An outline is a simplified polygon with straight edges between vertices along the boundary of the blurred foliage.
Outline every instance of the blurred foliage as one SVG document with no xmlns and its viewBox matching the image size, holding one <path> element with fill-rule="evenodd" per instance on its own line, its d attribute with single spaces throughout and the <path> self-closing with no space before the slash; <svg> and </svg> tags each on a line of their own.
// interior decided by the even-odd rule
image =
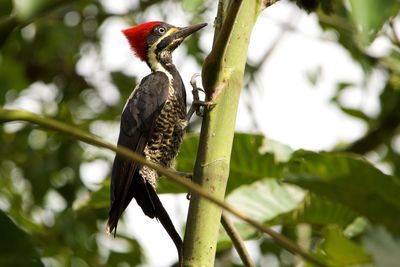
<svg viewBox="0 0 400 267">
<path fill-rule="evenodd" d="M 346 238 L 340 229 L 333 227 L 327 227 L 323 233 L 324 237 L 321 243 L 317 245 L 316 253 L 320 258 L 325 258 L 330 266 L 351 266 L 356 264 L 369 263 L 371 262 L 371 258 L 362 248 L 354 242 Z"/>
<path fill-rule="evenodd" d="M 395 233 L 400 234 L 400 225 L 397 223 L 400 218 L 400 204 L 397 199 L 400 194 L 400 178 L 384 174 L 369 163 L 363 159 L 339 153 L 319 153 L 300 151 L 293 155 L 285 174 L 285 181 L 291 183 L 298 185 L 311 191 L 317 194 L 322 195 L 333 201 L 344 205 L 351 208 L 375 223 L 382 224 Z"/>
<path fill-rule="evenodd" d="M 0 244 L 0 266 L 30 266 L 37 267 L 44 266 L 40 259 L 39 255 L 29 238 L 27 234 L 16 226 L 8 216 L 2 212 L 0 212 L 0 224 L 3 232 L 2 235 L 2 241 Z"/>
<path fill-rule="evenodd" d="M 135 83 L 135 77 L 128 75 L 121 69 L 110 69 L 101 62 L 101 56 L 104 51 L 102 29 L 116 17 L 128 26 L 139 20 L 161 1 L 143 1 L 139 4 L 132 3 L 126 6 L 125 14 L 117 14 L 109 7 L 112 2 L 88 0 L 80 1 L 50 0 L 18 1 L 0 1 L 0 105 L 10 107 L 24 107 L 39 113 L 73 124 L 79 124 L 80 128 L 87 130 L 106 129 L 118 126 L 119 114 Z M 85 204 L 92 190 L 100 188 L 100 184 L 85 185 L 81 178 L 82 166 L 99 160 L 105 160 L 110 168 L 112 154 L 90 148 L 72 139 L 25 124 L 12 123 L 0 128 L 1 151 L 0 156 L 0 209 L 4 211 L 0 226 L 8 233 L 0 242 L 3 249 L 0 258 L 0 266 L 38 266 L 42 266 L 41 261 L 48 266 L 116 266 L 120 264 L 135 266 L 144 261 L 144 255 L 140 246 L 130 235 L 121 231 L 115 240 L 104 235 L 104 221 L 107 217 L 108 191 L 103 195 L 104 205 L 99 202 Z M 202 57 L 198 45 L 199 40 L 195 39 L 188 45 L 190 53 L 197 55 L 198 62 Z M 189 21 L 202 19 L 196 12 L 205 5 L 191 6 L 193 14 Z M 88 70 L 79 71 L 87 58 L 94 61 Z M 165 4 L 169 9 L 181 4 L 177 1 Z M 113 92 L 104 92 L 105 87 L 121 89 Z M 110 102 L 109 93 L 116 95 L 115 100 Z M 159 14 L 164 17 L 168 14 L 166 9 Z M 104 177 L 110 175 L 108 167 Z M 25 256 L 18 259 L 18 254 Z M 23 258 L 26 262 L 19 263 Z"/>
<path fill-rule="evenodd" d="M 351 108 L 342 103 L 342 95 L 356 85 L 343 81 L 338 83 L 332 101 L 342 112 L 365 123 L 369 129 L 364 136 L 350 144 L 340 144 L 334 149 L 359 154 L 299 151 L 293 152 L 286 146 L 257 134 L 235 134 L 226 200 L 260 221 L 275 226 L 283 233 L 312 251 L 332 266 L 362 264 L 366 266 L 393 267 L 398 265 L 400 242 L 399 232 L 400 160 L 400 63 L 399 1 L 394 0 L 352 0 L 346 1 L 320 0 L 308 1 L 298 0 L 292 2 L 314 14 L 323 30 L 336 36 L 333 42 L 342 47 L 362 67 L 366 88 L 374 72 L 379 72 L 385 77 L 378 101 L 380 105 L 378 113 L 372 116 L 360 108 Z M 183 1 L 126 1 L 123 12 L 112 8 L 112 1 L 20 0 L 2 0 L 0 6 L 0 106 L 24 108 L 73 124 L 109 139 L 118 126 L 119 114 L 138 77 L 121 67 L 112 68 L 105 65 L 102 57 L 107 43 L 104 39 L 104 28 L 114 20 L 131 25 L 156 17 L 162 20 L 172 19 L 175 14 L 169 11 L 180 8 L 185 11 L 187 24 L 203 21 L 211 23 L 217 3 L 209 0 Z M 104 236 L 104 222 L 107 216 L 109 183 L 107 178 L 112 160 L 112 154 L 95 149 L 69 138 L 28 125 L 19 123 L 9 123 L 0 128 L 0 226 L 3 233 L 0 239 L 0 266 L 135 266 L 145 262 L 145 253 L 135 239 L 121 227 L 116 239 Z M 261 257 L 257 259 L 259 266 L 269 265 L 271 257 L 279 261 L 279 266 L 294 266 L 299 260 L 271 242 L 269 238 L 259 234 L 245 224 L 234 221 L 244 238 L 256 240 Z M 178 170 L 191 172 L 197 154 L 198 136 L 190 133 L 185 140 L 176 164 Z M 218 262 L 224 266 L 240 266 L 231 253 L 230 242 L 221 228 Z M 82 167 L 98 160 L 106 162 L 108 167 L 102 178 L 95 182 L 84 181 Z M 201 50 L 200 33 L 185 43 L 187 53 L 200 67 L 206 52 Z M 248 91 L 252 88 L 263 66 L 268 60 L 271 48 L 259 62 L 247 65 Z M 183 189 L 163 178 L 158 191 L 162 193 L 184 193 Z M 389 42 L 388 52 L 379 55 L 372 53 L 370 48 L 378 39 Z M 362 157 L 373 160 L 374 164 L 386 166 L 389 174 L 384 174 Z M 91 62 L 90 69 L 85 65 L 87 61 Z"/>
</svg>

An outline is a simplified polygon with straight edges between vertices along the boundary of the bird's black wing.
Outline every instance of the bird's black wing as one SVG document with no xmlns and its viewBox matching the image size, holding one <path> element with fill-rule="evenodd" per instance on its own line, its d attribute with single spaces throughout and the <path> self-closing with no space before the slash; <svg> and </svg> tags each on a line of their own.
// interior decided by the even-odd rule
<svg viewBox="0 0 400 267">
<path fill-rule="evenodd" d="M 115 233 L 119 218 L 132 199 L 135 198 L 138 204 L 146 215 L 152 218 L 156 217 L 161 223 L 173 241 L 178 251 L 179 261 L 179 266 L 182 266 L 183 260 L 183 251 L 182 240 L 179 234 L 176 230 L 168 214 L 151 184 L 139 174 L 139 164 L 123 157 L 117 154 L 115 157 L 112 171 L 111 184 L 111 205 L 107 227 L 107 233 Z M 155 72 L 144 78 L 139 86 L 128 101 L 121 117 L 121 127 L 118 142 L 118 146 L 123 146 L 143 155 L 146 146 L 152 135 L 156 120 L 167 99 L 169 88 L 169 81 L 167 76 L 161 72 Z"/>
<path fill-rule="evenodd" d="M 130 149 L 140 154 L 144 155 L 144 150 L 151 136 L 157 118 L 167 98 L 169 82 L 168 78 L 163 72 L 154 72 L 143 79 L 138 87 L 133 93 L 132 97 L 128 101 L 122 113 L 120 132 L 118 142 L 118 146 L 122 146 Z M 111 177 L 111 205 L 107 229 L 109 233 L 113 232 L 117 226 L 119 218 L 134 196 L 141 207 L 146 215 L 153 218 L 155 215 L 154 206 L 147 192 L 146 181 L 138 174 L 139 164 L 123 157 L 117 154 L 115 157 Z"/>
</svg>

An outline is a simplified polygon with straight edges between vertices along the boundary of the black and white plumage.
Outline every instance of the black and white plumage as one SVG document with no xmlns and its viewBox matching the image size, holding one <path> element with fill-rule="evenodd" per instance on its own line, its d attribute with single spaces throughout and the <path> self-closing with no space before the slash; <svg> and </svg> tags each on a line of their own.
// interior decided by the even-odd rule
<svg viewBox="0 0 400 267">
<path fill-rule="evenodd" d="M 179 150 L 186 125 L 186 97 L 185 88 L 180 75 L 173 64 L 171 53 L 183 40 L 187 36 L 206 25 L 202 24 L 184 28 L 178 28 L 162 22 L 150 22 L 123 31 L 135 52 L 142 60 L 146 61 L 152 72 L 142 80 L 126 103 L 122 114 L 118 146 L 123 146 L 144 156 L 149 160 L 169 168 Z M 151 218 L 157 218 L 162 224 L 175 244 L 178 250 L 180 266 L 182 263 L 182 241 L 169 216 L 156 193 L 156 186 L 159 173 L 147 167 L 125 158 L 117 154 L 114 160 L 111 179 L 111 205 L 107 227 L 107 233 L 115 233 L 119 218 L 134 197 L 145 214 Z"/>
<path fill-rule="evenodd" d="M 168 167 L 178 151 L 183 136 L 184 130 L 179 124 L 181 120 L 185 118 L 186 103 L 177 103 L 176 96 L 170 94 L 170 82 L 167 76 L 162 72 L 154 72 L 144 78 L 127 103 L 122 115 L 118 145 L 126 147 L 143 155 L 150 160 Z M 156 217 L 164 224 L 170 235 L 174 236 L 174 242 L 181 246 L 180 238 L 155 192 L 155 188 L 158 175 L 155 171 L 123 157 L 116 155 L 114 162 L 112 174 L 111 201 L 111 206 L 109 222 L 109 232 L 116 228 L 119 217 L 134 197 L 146 215 L 152 218 Z"/>
</svg>

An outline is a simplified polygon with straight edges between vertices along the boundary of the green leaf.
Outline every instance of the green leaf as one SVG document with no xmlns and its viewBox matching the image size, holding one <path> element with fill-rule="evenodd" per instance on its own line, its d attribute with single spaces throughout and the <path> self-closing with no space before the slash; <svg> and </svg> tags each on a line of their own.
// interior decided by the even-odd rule
<svg viewBox="0 0 400 267">
<path fill-rule="evenodd" d="M 239 210 L 245 212 L 250 217 L 262 223 L 270 221 L 279 215 L 295 209 L 303 199 L 305 194 L 302 190 L 297 187 L 286 184 L 282 184 L 273 179 L 264 179 L 249 185 L 244 185 L 238 188 L 228 195 L 226 201 Z M 246 239 L 250 238 L 256 234 L 254 228 L 244 223 L 233 218 L 234 223 L 242 237 Z M 230 240 L 224 231 L 219 238 L 219 244 L 220 248 L 224 247 L 229 244 Z"/>
<path fill-rule="evenodd" d="M 230 165 L 230 174 L 228 184 L 226 191 L 228 193 L 242 185 L 249 184 L 267 177 L 276 179 L 281 176 L 283 168 L 282 162 L 287 161 L 290 157 L 292 150 L 287 146 L 275 141 L 266 138 L 260 134 L 235 133 L 234 137 Z M 176 161 L 176 170 L 183 172 L 192 172 L 194 167 L 199 139 L 198 134 L 188 134 L 185 138 Z M 160 179 L 157 190 L 160 193 L 185 193 L 182 187 L 176 185 L 167 179 Z"/>
<path fill-rule="evenodd" d="M 5 19 L 1 17 L 3 17 L 8 16 L 12 11 L 12 0 L 2 0 L 0 3 L 0 18 L 3 19 Z"/>
<path fill-rule="evenodd" d="M 339 267 L 365 263 L 371 263 L 371 257 L 364 251 L 362 247 L 350 240 L 346 238 L 338 228 L 334 227 L 329 227 L 325 230 L 324 237 L 322 242 L 318 247 L 316 251 L 317 256 L 321 258 L 331 266 L 337 266 Z"/>
<path fill-rule="evenodd" d="M 340 82 L 336 84 L 336 90 L 339 92 L 349 88 L 350 87 L 355 86 L 354 83 L 344 82 Z"/>
<path fill-rule="evenodd" d="M 309 190 L 319 195 L 324 196 L 332 201 L 340 203 L 367 217 L 372 222 L 378 224 L 383 224 L 389 228 L 392 232 L 400 233 L 400 204 L 399 200 L 400 192 L 400 182 L 397 177 L 386 175 L 362 158 L 353 155 L 341 153 L 317 153 L 304 151 L 300 151 L 295 153 L 289 164 L 285 177 L 286 181 L 292 183 Z"/>
<path fill-rule="evenodd" d="M 269 179 L 264 179 L 249 185 L 244 185 L 238 188 L 228 195 L 226 201 L 238 209 L 243 211 L 253 219 L 264 222 L 270 220 L 278 215 L 293 209 L 297 207 L 301 201 L 303 201 L 305 195 L 304 191 L 297 187 L 287 184 L 282 184 L 275 180 Z"/>
<path fill-rule="evenodd" d="M 348 115 L 358 119 L 360 119 L 364 121 L 369 122 L 371 120 L 368 116 L 368 115 L 361 111 L 362 110 L 354 109 L 350 108 L 340 107 L 341 110 Z"/>
<path fill-rule="evenodd" d="M 183 172 L 192 172 L 193 170 L 197 154 L 197 150 L 199 141 L 199 135 L 194 133 L 190 133 L 192 134 L 186 134 L 183 142 L 181 146 L 180 151 L 176 159 L 176 169 Z"/>
<path fill-rule="evenodd" d="M 274 220 L 274 223 L 279 224 L 291 225 L 295 225 L 301 223 L 308 223 L 314 225 L 320 225 L 335 224 L 340 226 L 344 228 L 353 222 L 357 218 L 358 214 L 351 209 L 345 206 L 338 203 L 312 193 L 308 193 L 304 199 L 296 209 L 286 214 L 280 216 Z"/>
<path fill-rule="evenodd" d="M 29 237 L 25 232 L 18 228 L 6 214 L 0 211 L 0 228 L 2 232 L 0 240 L 0 266 L 30 266 L 35 267 L 44 266 L 40 259 L 39 255 L 35 249 Z"/>
<path fill-rule="evenodd" d="M 359 235 L 363 233 L 364 233 L 368 226 L 368 221 L 363 217 L 358 217 L 352 223 L 347 226 L 343 233 L 344 233 L 345 236 L 351 238 Z"/>
<path fill-rule="evenodd" d="M 19 91 L 27 87 L 29 84 L 25 75 L 24 71 L 24 67 L 22 66 L 16 61 L 6 56 L 0 58 L 0 81 L 1 87 L 4 91 L 13 89 Z M 5 103 L 4 99 L 5 95 L 0 96 L 1 105 Z"/>
<path fill-rule="evenodd" d="M 272 178 L 276 179 L 282 175 L 283 165 L 280 161 L 285 161 L 290 157 L 292 150 L 287 146 L 275 141 L 266 138 L 262 135 L 258 134 L 252 134 L 236 133 L 234 137 L 230 166 L 230 174 L 227 189 L 227 193 L 228 193 L 242 185 L 251 184 L 254 182 L 264 178 Z"/>
<path fill-rule="evenodd" d="M 398 13 L 400 5 L 399 1 L 395 0 L 350 0 L 352 17 L 356 25 L 359 26 L 360 31 L 362 40 L 368 44 L 375 38 L 376 34 L 382 27 L 385 22 L 392 16 Z"/>
<path fill-rule="evenodd" d="M 263 135 L 263 140 L 262 145 L 258 150 L 259 153 L 264 154 L 268 153 L 274 156 L 274 162 L 288 162 L 293 152 L 293 150 L 288 146 L 284 144 L 274 140 L 268 138 L 264 136 Z"/>
</svg>

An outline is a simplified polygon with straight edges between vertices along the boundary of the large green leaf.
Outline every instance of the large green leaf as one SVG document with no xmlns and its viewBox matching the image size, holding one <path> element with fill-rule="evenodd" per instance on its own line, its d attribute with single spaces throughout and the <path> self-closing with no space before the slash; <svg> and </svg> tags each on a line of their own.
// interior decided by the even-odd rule
<svg viewBox="0 0 400 267">
<path fill-rule="evenodd" d="M 364 250 L 361 246 L 346 238 L 340 230 L 336 227 L 328 227 L 324 232 L 324 237 L 322 241 L 316 250 L 316 254 L 327 263 L 331 266 L 336 266 L 340 267 L 347 266 L 352 266 L 356 264 L 369 263 L 371 262 L 371 258 Z"/>
<path fill-rule="evenodd" d="M 278 181 L 271 179 L 264 179 L 249 185 L 245 185 L 235 190 L 225 199 L 236 208 L 243 211 L 252 218 L 259 221 L 268 221 L 280 214 L 296 208 L 303 199 L 305 195 L 304 191 L 297 187 L 292 185 L 279 183 Z"/>
<path fill-rule="evenodd" d="M 395 0 L 350 0 L 351 6 L 351 12 L 353 20 L 361 31 L 361 36 L 364 41 L 371 42 L 377 33 L 381 28 L 386 21 L 392 16 L 398 13 L 400 5 L 399 1 Z"/>
<path fill-rule="evenodd" d="M 351 224 L 347 225 L 346 229 L 343 232 L 346 237 L 352 238 L 360 235 L 364 233 L 369 225 L 369 223 L 367 219 L 364 218 L 366 217 L 359 217 L 355 219 Z"/>
<path fill-rule="evenodd" d="M 44 266 L 40 259 L 39 255 L 35 249 L 28 235 L 23 231 L 17 227 L 7 215 L 0 211 L 0 227 L 2 234 L 0 240 L 0 266 L 30 266 L 34 267 L 39 266 Z"/>
<path fill-rule="evenodd" d="M 234 137 L 230 166 L 230 174 L 227 189 L 228 193 L 234 189 L 242 185 L 249 184 L 264 178 L 278 178 L 282 175 L 283 166 L 280 161 L 285 161 L 290 157 L 292 150 L 288 147 L 278 142 L 268 139 L 260 134 L 252 134 L 236 133 Z"/>
<path fill-rule="evenodd" d="M 295 184 L 311 191 L 319 195 L 324 196 L 335 202 L 338 202 L 353 209 L 366 217 L 374 223 L 379 224 L 383 224 L 388 227 L 391 231 L 400 233 L 400 203 L 399 199 L 400 193 L 400 182 L 397 177 L 386 175 L 362 158 L 353 155 L 340 153 L 317 153 L 304 151 L 300 151 L 295 153 L 289 164 L 285 177 L 285 181 Z"/>
<path fill-rule="evenodd" d="M 186 134 L 178 155 L 176 159 L 176 169 L 183 172 L 192 172 L 194 167 L 195 161 L 197 156 L 197 152 L 199 140 L 199 135 L 196 133 L 192 133 L 190 134 Z"/>
<path fill-rule="evenodd" d="M 230 174 L 226 192 L 228 193 L 242 185 L 249 184 L 264 178 L 277 178 L 281 176 L 283 168 L 282 161 L 288 160 L 292 152 L 289 147 L 280 143 L 266 138 L 260 134 L 254 134 L 236 133 L 234 137 L 230 165 Z M 182 145 L 176 161 L 176 169 L 185 172 L 192 172 L 197 154 L 197 150 L 199 139 L 198 134 L 191 134 L 186 136 Z M 175 185 L 167 179 L 161 179 L 158 188 L 158 192 L 163 193 L 180 193 L 187 192 L 180 187 Z"/>
<path fill-rule="evenodd" d="M 0 2 L 0 17 L 7 16 L 12 13 L 12 9 L 13 5 L 12 0 L 4 0 Z"/>
<path fill-rule="evenodd" d="M 282 184 L 274 179 L 264 179 L 249 185 L 244 185 L 233 191 L 227 198 L 227 202 L 229 203 L 239 210 L 246 213 L 246 215 L 262 223 L 267 222 L 273 219 L 277 216 L 295 209 L 302 201 L 305 195 L 304 191 L 297 187 L 286 184 Z M 238 220 L 234 220 L 235 225 L 242 237 L 246 239 L 250 238 L 256 234 L 254 228 Z M 229 237 L 221 230 L 219 241 L 219 248 L 223 248 L 230 244 Z"/>
<path fill-rule="evenodd" d="M 275 219 L 273 222 L 279 224 L 291 225 L 295 225 L 301 223 L 306 223 L 314 225 L 320 225 L 335 224 L 340 226 L 344 228 L 353 222 L 357 218 L 358 214 L 351 209 L 343 205 L 336 202 L 331 201 L 324 197 L 311 193 L 306 195 L 304 199 L 296 209 L 286 214 L 284 214 Z"/>
</svg>

